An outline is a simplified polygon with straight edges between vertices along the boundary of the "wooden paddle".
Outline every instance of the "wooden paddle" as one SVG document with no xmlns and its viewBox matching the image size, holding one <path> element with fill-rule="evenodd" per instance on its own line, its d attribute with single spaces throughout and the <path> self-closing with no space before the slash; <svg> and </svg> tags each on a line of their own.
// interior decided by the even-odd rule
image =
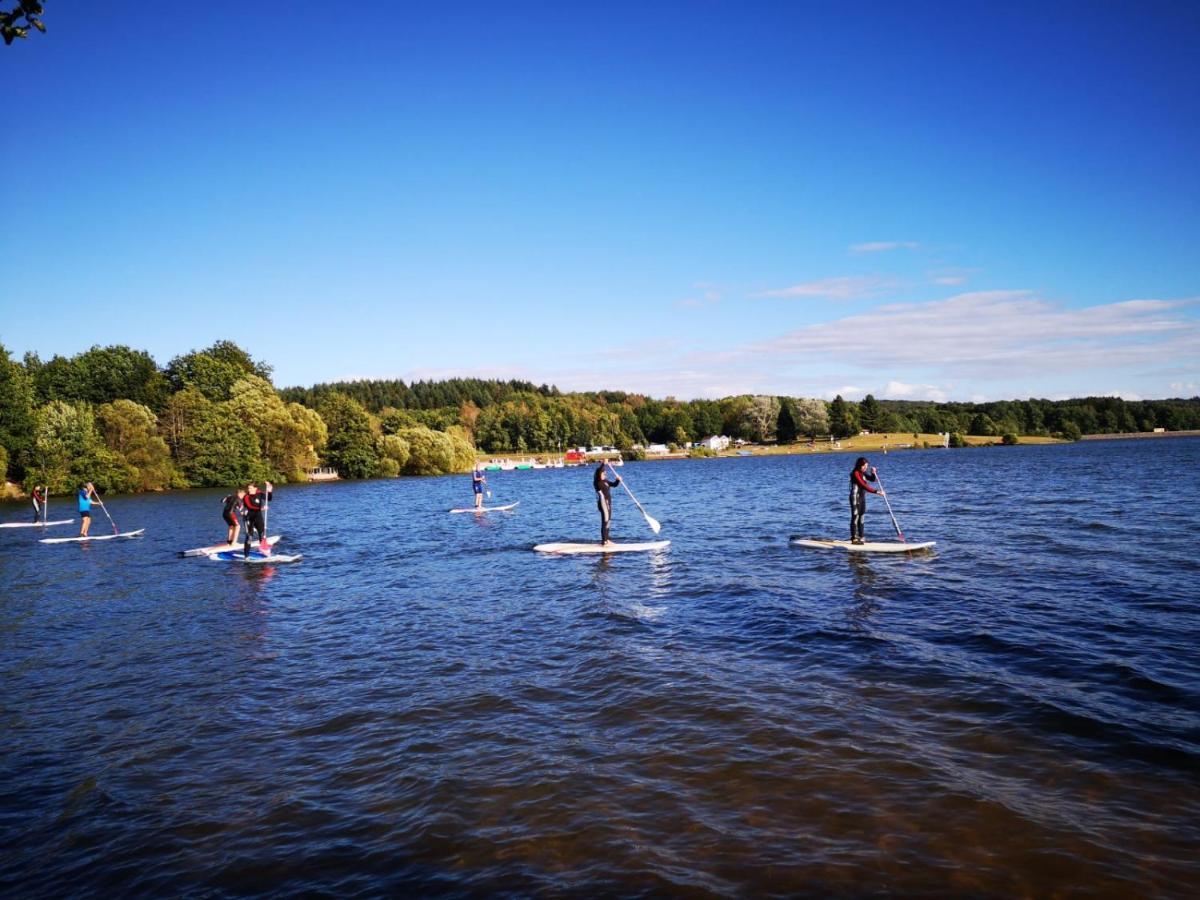
<svg viewBox="0 0 1200 900">
<path fill-rule="evenodd" d="M 661 529 L 661 525 L 658 521 L 648 514 L 626 484 L 625 479 L 617 474 L 610 463 L 606 460 L 606 464 L 611 472 L 617 476 L 622 487 L 623 487 L 644 517 L 648 525 L 655 534 L 659 533 Z"/>
</svg>

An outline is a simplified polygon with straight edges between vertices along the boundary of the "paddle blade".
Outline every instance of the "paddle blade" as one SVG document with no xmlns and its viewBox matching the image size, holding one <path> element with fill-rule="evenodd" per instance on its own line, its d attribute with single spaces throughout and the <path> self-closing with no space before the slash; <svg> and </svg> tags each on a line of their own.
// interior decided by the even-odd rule
<svg viewBox="0 0 1200 900">
<path fill-rule="evenodd" d="M 661 529 L 661 525 L 658 520 L 646 513 L 643 513 L 646 521 L 653 533 L 658 534 Z"/>
</svg>

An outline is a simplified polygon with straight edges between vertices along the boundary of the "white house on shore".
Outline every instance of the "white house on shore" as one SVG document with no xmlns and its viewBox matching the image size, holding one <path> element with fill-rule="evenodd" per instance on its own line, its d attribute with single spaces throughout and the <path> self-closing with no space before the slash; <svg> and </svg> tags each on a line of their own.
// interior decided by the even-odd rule
<svg viewBox="0 0 1200 900">
<path fill-rule="evenodd" d="M 653 444 L 653 443 L 645 448 L 646 455 L 665 455 L 669 452 L 669 448 L 664 444 Z"/>
<path fill-rule="evenodd" d="M 708 436 L 696 444 L 696 446 L 705 448 L 714 451 L 722 451 L 726 449 L 730 446 L 731 440 L 728 436 Z"/>
</svg>

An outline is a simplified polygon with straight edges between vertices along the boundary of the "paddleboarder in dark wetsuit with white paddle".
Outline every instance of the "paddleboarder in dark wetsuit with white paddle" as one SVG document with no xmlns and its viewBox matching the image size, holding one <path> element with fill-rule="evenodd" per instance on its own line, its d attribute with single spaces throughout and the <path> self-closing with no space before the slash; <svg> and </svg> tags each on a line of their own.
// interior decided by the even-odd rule
<svg viewBox="0 0 1200 900">
<path fill-rule="evenodd" d="M 859 545 L 864 544 L 864 521 L 866 509 L 866 493 L 884 494 L 882 488 L 873 488 L 867 482 L 876 482 L 877 478 L 874 468 L 869 468 L 868 460 L 864 457 L 858 457 L 850 476 L 850 506 L 851 518 L 850 522 L 851 542 Z"/>
<path fill-rule="evenodd" d="M 621 485 L 621 478 L 618 474 L 615 481 L 610 481 L 605 478 L 605 470 L 606 462 L 602 460 L 597 467 L 594 473 L 593 485 L 597 495 L 597 506 L 600 512 L 601 524 L 601 544 L 606 545 L 610 544 L 609 529 L 611 518 L 611 488 Z"/>
</svg>

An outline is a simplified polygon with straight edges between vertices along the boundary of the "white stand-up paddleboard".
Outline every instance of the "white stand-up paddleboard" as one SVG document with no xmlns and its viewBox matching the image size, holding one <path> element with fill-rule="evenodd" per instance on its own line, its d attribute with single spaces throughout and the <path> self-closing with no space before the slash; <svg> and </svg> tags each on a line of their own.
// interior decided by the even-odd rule
<svg viewBox="0 0 1200 900">
<path fill-rule="evenodd" d="M 121 538 L 130 538 L 138 536 L 144 533 L 145 529 L 138 529 L 138 530 L 113 534 L 104 534 L 58 538 L 48 538 L 40 539 L 40 543 L 52 544 L 72 542 L 86 542 L 110 540 Z"/>
<path fill-rule="evenodd" d="M 35 523 L 23 522 L 0 523 L 0 528 L 18 528 L 41 527 L 50 527 L 70 524 L 75 519 L 68 519 L 64 520 L 59 520 L 49 521 L 44 523 L 40 522 Z"/>
<path fill-rule="evenodd" d="M 518 505 L 519 501 L 509 504 L 498 506 L 485 507 L 454 508 L 448 511 L 451 513 L 483 513 L 497 511 L 505 511 L 513 509 Z"/>
<path fill-rule="evenodd" d="M 241 550 L 244 545 L 240 542 L 235 544 L 224 543 L 201 548 L 179 551 L 179 556 L 184 558 L 208 556 L 217 553 L 233 550 Z M 273 547 L 281 538 L 281 535 L 267 537 L 268 544 Z M 251 546 L 257 546 L 256 543 Z"/>
<path fill-rule="evenodd" d="M 671 544 L 669 540 L 636 543 L 612 543 L 605 545 L 598 543 L 571 543 L 567 542 L 540 544 L 532 548 L 538 552 L 557 554 L 602 554 L 628 552 L 640 552 L 660 550 Z"/>
<path fill-rule="evenodd" d="M 848 540 L 840 540 L 794 537 L 790 539 L 791 546 L 796 546 L 819 549 L 838 549 L 858 553 L 901 553 L 930 550 L 936 545 L 936 541 L 922 542 L 868 542 L 861 544 L 855 544 Z"/>
<path fill-rule="evenodd" d="M 270 564 L 289 563 L 298 561 L 302 558 L 301 554 L 288 555 L 284 554 L 265 555 L 253 548 L 249 555 L 245 555 L 242 549 L 228 550 L 208 555 L 208 559 L 215 561 L 230 562 L 249 564 Z"/>
</svg>

